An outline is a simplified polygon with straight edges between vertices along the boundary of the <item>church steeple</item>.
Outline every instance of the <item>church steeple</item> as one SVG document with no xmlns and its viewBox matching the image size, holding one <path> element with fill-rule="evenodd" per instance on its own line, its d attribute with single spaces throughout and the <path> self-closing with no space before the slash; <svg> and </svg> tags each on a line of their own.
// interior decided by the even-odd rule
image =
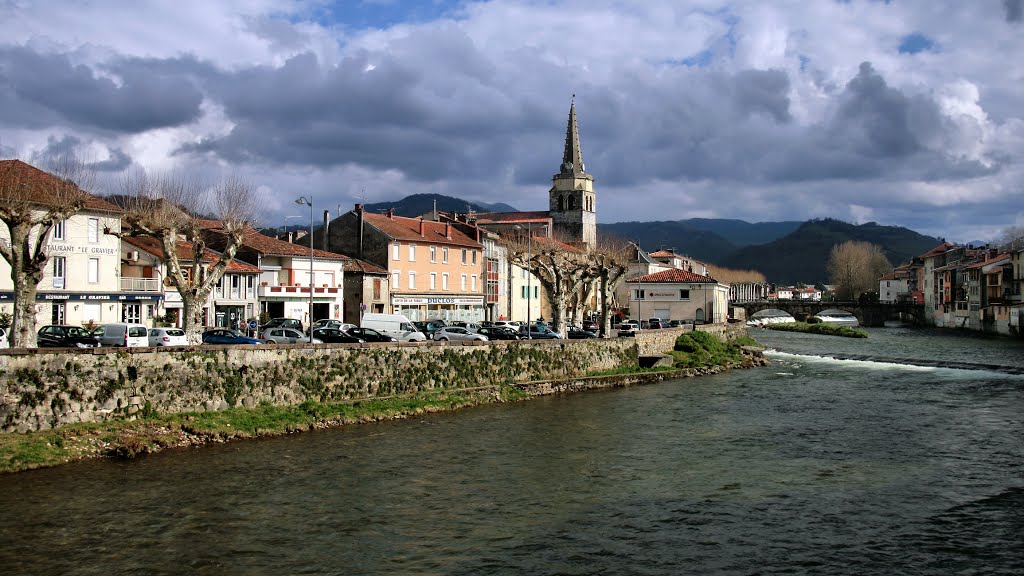
<svg viewBox="0 0 1024 576">
<path fill-rule="evenodd" d="M 575 96 L 574 94 L 570 108 L 565 141 L 562 163 L 560 167 L 560 174 L 585 174 L 585 167 L 583 161 L 576 119 L 574 100 Z"/>
</svg>

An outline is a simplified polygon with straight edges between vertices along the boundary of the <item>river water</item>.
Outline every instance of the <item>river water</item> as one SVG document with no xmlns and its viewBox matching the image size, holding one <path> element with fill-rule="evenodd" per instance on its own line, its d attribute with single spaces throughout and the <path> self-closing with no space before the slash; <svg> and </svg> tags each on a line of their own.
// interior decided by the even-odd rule
<svg viewBox="0 0 1024 576">
<path fill-rule="evenodd" d="M 1024 563 L 1024 379 L 1024 348 L 1019 341 L 978 339 L 899 329 L 872 329 L 866 341 L 752 330 L 771 349 L 772 366 L 707 377 L 476 408 L 453 413 L 161 454 L 130 462 L 99 461 L 0 477 L 0 573 L 7 574 L 825 574 L 1020 574 Z M 909 365 L 954 362 L 959 368 Z"/>
</svg>

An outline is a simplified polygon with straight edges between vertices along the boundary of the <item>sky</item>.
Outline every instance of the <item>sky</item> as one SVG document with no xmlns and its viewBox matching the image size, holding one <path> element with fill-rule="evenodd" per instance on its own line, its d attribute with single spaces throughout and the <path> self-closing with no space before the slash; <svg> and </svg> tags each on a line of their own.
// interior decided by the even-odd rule
<svg viewBox="0 0 1024 576">
<path fill-rule="evenodd" d="M 481 203 L 505 202 L 520 210 L 545 210 L 552 177 L 561 163 L 569 106 L 575 96 L 583 158 L 595 181 L 598 222 L 733 218 L 754 222 L 823 218 L 896 225 L 959 242 L 994 239 L 1006 227 L 1024 225 L 1024 0 L 801 0 L 491 0 L 235 0 L 119 1 L 0 0 L 0 155 L 40 165 L 54 155 L 75 154 L 98 172 L 98 193 L 115 192 L 129 172 L 190 174 L 208 181 L 240 176 L 256 188 L 257 219 L 269 226 L 309 214 L 293 200 L 311 195 L 316 213 L 352 210 L 354 204 L 393 201 L 414 193 L 439 193 Z"/>
</svg>

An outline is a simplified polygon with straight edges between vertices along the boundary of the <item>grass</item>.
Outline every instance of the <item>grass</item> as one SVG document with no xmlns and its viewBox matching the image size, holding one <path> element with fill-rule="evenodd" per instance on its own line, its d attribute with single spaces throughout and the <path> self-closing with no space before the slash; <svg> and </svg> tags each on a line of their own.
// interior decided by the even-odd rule
<svg viewBox="0 0 1024 576">
<path fill-rule="evenodd" d="M 841 326 L 824 323 L 787 322 L 783 323 L 772 323 L 765 326 L 772 330 L 799 332 L 856 338 L 867 338 L 868 334 L 864 331 L 846 326 Z"/>
<path fill-rule="evenodd" d="M 749 339 L 751 343 L 728 343 L 709 333 L 700 331 L 682 333 L 676 340 L 672 354 L 676 368 L 694 368 L 716 366 L 727 366 L 744 362 L 745 358 L 739 347 L 743 345 L 757 345 L 756 341 Z"/>
<path fill-rule="evenodd" d="M 675 370 L 678 368 L 666 366 L 657 366 L 645 368 L 636 366 L 629 366 L 627 367 L 621 367 L 613 369 L 596 371 L 590 372 L 585 375 L 588 377 L 595 377 L 619 375 L 626 375 L 650 373 Z"/>
<path fill-rule="evenodd" d="M 234 439 L 268 436 L 352 423 L 401 418 L 499 401 L 517 401 L 529 396 L 517 388 L 502 386 L 495 389 L 450 392 L 438 391 L 413 396 L 370 400 L 351 403 L 325 403 L 309 401 L 293 406 L 264 405 L 249 409 L 241 408 L 217 411 L 156 415 L 136 420 L 115 420 L 99 423 L 72 424 L 53 430 L 24 433 L 0 433 L 0 472 L 9 472 L 50 466 L 95 457 L 132 457 L 174 447 L 185 447 Z"/>
</svg>

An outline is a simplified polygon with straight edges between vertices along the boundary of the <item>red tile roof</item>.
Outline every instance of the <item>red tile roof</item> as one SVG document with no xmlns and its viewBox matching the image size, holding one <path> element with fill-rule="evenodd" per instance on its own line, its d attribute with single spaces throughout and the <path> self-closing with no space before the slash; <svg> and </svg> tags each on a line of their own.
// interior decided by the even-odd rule
<svg viewBox="0 0 1024 576">
<path fill-rule="evenodd" d="M 380 267 L 366 261 L 354 258 L 346 257 L 344 264 L 344 271 L 347 273 L 360 273 L 377 275 L 390 276 L 390 273 L 386 270 Z"/>
<path fill-rule="evenodd" d="M 951 243 L 946 242 L 936 247 L 922 255 L 921 258 L 925 258 L 942 254 L 956 247 L 956 245 Z"/>
<path fill-rule="evenodd" d="M 655 252 L 649 253 L 649 256 L 656 258 L 673 257 L 677 257 L 685 259 L 689 259 L 685 255 L 679 254 L 673 251 L 665 250 L 660 250 Z"/>
<path fill-rule="evenodd" d="M 46 172 L 19 160 L 0 160 L 0 189 L 7 186 L 14 185 L 27 184 L 29 194 L 24 198 L 28 201 L 42 205 L 49 205 L 52 201 L 52 193 L 57 187 L 65 185 L 64 181 L 52 174 Z M 121 209 L 107 201 L 82 190 L 76 186 L 72 189 L 83 196 L 83 209 L 88 210 L 121 213 Z"/>
<path fill-rule="evenodd" d="M 145 251 L 161 259 L 163 258 L 162 246 L 159 240 L 150 236 L 139 236 L 135 237 L 122 237 L 125 242 L 135 247 Z M 260 268 L 236 259 L 232 259 L 227 266 L 227 270 L 235 272 L 250 273 L 261 273 Z M 184 262 L 193 262 L 193 244 L 185 241 L 177 241 L 176 246 L 177 257 Z M 203 262 L 215 262 L 220 256 L 215 252 L 206 248 L 203 255 Z"/>
<path fill-rule="evenodd" d="M 454 225 L 450 226 L 450 240 L 446 235 L 446 228 L 450 225 L 446 223 L 399 216 L 389 217 L 383 214 L 374 214 L 367 212 L 363 212 L 363 221 L 378 229 L 392 239 L 409 241 L 462 246 L 476 248 L 482 248 L 482 244 L 459 230 Z M 419 234 L 421 222 L 423 227 L 423 235 Z"/>
<path fill-rule="evenodd" d="M 243 236 L 243 246 L 265 255 L 277 255 L 306 257 L 310 256 L 310 247 L 291 243 L 264 235 L 250 227 L 246 227 Z M 313 258 L 340 260 L 347 258 L 347 256 L 313 248 Z M 223 233 L 222 222 L 215 220 L 201 220 L 202 227 L 216 232 Z"/>
<path fill-rule="evenodd" d="M 649 283 L 718 283 L 715 279 L 684 270 L 673 269 L 642 276 L 626 280 L 626 282 Z"/>
</svg>

